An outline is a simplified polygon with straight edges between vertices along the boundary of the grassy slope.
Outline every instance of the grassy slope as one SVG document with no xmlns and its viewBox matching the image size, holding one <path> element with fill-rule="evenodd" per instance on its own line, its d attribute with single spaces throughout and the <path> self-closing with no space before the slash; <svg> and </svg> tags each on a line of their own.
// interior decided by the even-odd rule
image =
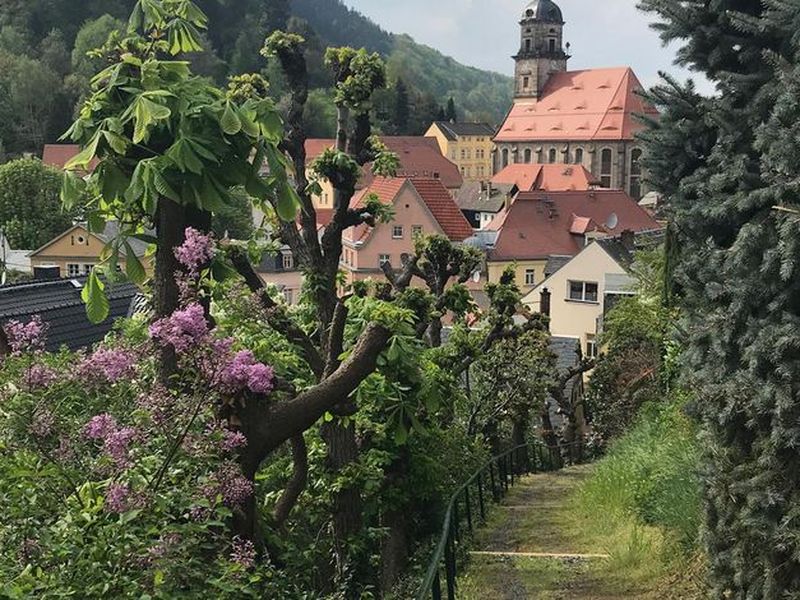
<svg viewBox="0 0 800 600">
<path fill-rule="evenodd" d="M 696 549 L 700 510 L 697 450 L 693 428 L 677 406 L 646 410 L 637 425 L 596 465 L 529 479 L 506 499 L 504 508 L 496 509 L 473 547 L 481 550 L 583 554 L 608 554 L 611 558 L 590 560 L 475 557 L 460 586 L 466 600 L 488 598 L 592 599 L 691 600 L 703 598 L 703 565 Z"/>
</svg>

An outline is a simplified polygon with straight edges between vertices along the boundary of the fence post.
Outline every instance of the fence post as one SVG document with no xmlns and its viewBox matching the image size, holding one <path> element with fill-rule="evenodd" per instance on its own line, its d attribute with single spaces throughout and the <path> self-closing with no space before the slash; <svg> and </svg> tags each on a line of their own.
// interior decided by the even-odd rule
<svg viewBox="0 0 800 600">
<path fill-rule="evenodd" d="M 440 574 L 438 570 L 437 571 L 434 580 L 432 590 L 432 596 L 433 600 L 441 600 L 441 589 Z"/>
<path fill-rule="evenodd" d="M 455 544 L 452 533 L 452 530 L 445 548 L 445 563 L 446 577 L 448 600 L 455 600 L 456 565 L 455 550 Z"/>
<path fill-rule="evenodd" d="M 513 451 L 508 455 L 510 464 L 510 472 L 511 486 L 513 487 L 515 483 L 515 464 L 514 457 L 515 451 Z"/>
<path fill-rule="evenodd" d="M 469 490 L 469 485 L 467 485 L 464 490 L 465 496 L 465 506 L 467 522 L 470 533 L 471 535 L 473 532 L 472 513 L 471 506 Z"/>
<path fill-rule="evenodd" d="M 482 479 L 482 472 L 479 472 L 478 479 L 478 492 L 479 508 L 482 522 L 485 522 L 486 518 L 483 492 Z"/>
<path fill-rule="evenodd" d="M 492 496 L 495 503 L 499 503 L 499 495 L 496 486 L 495 478 L 494 459 L 490 460 L 490 477 L 492 493 Z"/>
<path fill-rule="evenodd" d="M 460 528 L 459 521 L 459 505 L 458 498 L 456 498 L 453 507 L 453 529 L 456 541 L 461 542 Z"/>
</svg>

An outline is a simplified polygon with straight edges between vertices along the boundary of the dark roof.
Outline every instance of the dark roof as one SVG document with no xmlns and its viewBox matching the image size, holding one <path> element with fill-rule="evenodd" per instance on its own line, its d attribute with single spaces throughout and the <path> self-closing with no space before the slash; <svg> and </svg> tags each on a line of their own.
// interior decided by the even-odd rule
<svg viewBox="0 0 800 600">
<path fill-rule="evenodd" d="M 554 274 L 571 261 L 573 257 L 569 256 L 554 255 L 549 257 L 545 266 L 545 277 L 549 277 Z"/>
<path fill-rule="evenodd" d="M 623 268 L 627 271 L 634 260 L 634 250 L 627 247 L 620 236 L 615 238 L 610 238 L 598 239 L 597 242 L 606 252 L 609 256 Z"/>
<path fill-rule="evenodd" d="M 507 195 L 514 186 L 500 185 L 492 185 L 490 194 L 485 183 L 479 182 L 466 182 L 456 194 L 456 202 L 462 211 L 468 211 L 492 213 L 497 213 L 505 206 Z"/>
<path fill-rule="evenodd" d="M 560 8 L 551 0 L 532 0 L 528 5 L 525 10 L 522 17 L 524 19 L 534 19 L 545 23 L 564 24 L 563 16 Z"/>
<path fill-rule="evenodd" d="M 127 316 L 132 300 L 136 297 L 138 290 L 133 284 L 107 284 L 106 291 L 110 305 L 109 318 L 101 324 L 95 325 L 88 320 L 85 307 L 81 298 L 81 291 L 85 278 L 79 279 L 63 279 L 48 281 L 36 281 L 0 287 L 0 326 L 11 320 L 26 322 L 38 314 L 49 326 L 46 347 L 48 351 L 57 351 L 61 346 L 65 345 L 72 350 L 89 347 L 103 339 L 110 331 L 115 320 Z"/>
<path fill-rule="evenodd" d="M 435 123 L 447 138 L 452 141 L 462 136 L 487 136 L 491 137 L 495 135 L 495 129 L 486 123 L 463 123 L 443 121 L 436 121 Z"/>
</svg>

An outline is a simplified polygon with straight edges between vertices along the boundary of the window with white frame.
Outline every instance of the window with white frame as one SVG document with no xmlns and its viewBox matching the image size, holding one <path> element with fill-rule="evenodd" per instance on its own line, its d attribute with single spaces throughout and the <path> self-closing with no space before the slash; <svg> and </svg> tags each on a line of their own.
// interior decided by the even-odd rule
<svg viewBox="0 0 800 600">
<path fill-rule="evenodd" d="M 526 269 L 525 274 L 525 286 L 532 287 L 536 285 L 536 273 L 534 269 Z"/>
<path fill-rule="evenodd" d="M 94 266 L 93 264 L 86 264 L 82 265 L 83 269 L 82 268 L 83 274 L 83 275 L 87 275 L 91 274 L 91 272 Z"/>
<path fill-rule="evenodd" d="M 378 264 L 379 268 L 383 268 L 384 265 L 391 265 L 391 256 L 388 254 L 380 254 Z"/>
<path fill-rule="evenodd" d="M 395 239 L 403 239 L 404 235 L 404 227 L 401 225 L 394 225 L 392 229 L 392 238 Z"/>
<path fill-rule="evenodd" d="M 290 270 L 294 267 L 293 257 L 291 254 L 283 254 L 282 259 L 283 270 Z"/>
<path fill-rule="evenodd" d="M 80 264 L 68 263 L 67 266 L 67 275 L 70 277 L 78 277 L 81 272 L 81 268 Z"/>
<path fill-rule="evenodd" d="M 569 300 L 581 302 L 589 302 L 594 303 L 598 302 L 599 294 L 598 284 L 593 282 L 575 281 L 568 281 L 568 296 Z"/>
</svg>

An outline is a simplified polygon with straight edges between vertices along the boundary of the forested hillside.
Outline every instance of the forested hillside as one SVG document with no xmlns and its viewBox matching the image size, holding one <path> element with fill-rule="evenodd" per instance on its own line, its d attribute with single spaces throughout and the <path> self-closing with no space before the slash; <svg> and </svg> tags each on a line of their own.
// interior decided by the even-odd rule
<svg viewBox="0 0 800 600">
<path fill-rule="evenodd" d="M 269 63 L 258 53 L 270 31 L 285 29 L 302 34 L 308 41 L 307 57 L 313 90 L 309 107 L 309 126 L 314 137 L 332 135 L 334 112 L 330 97 L 321 90 L 330 88 L 329 72 L 323 66 L 322 56 L 327 46 L 349 45 L 380 53 L 388 62 L 389 87 L 375 98 L 375 127 L 388 134 L 421 134 L 433 119 L 444 117 L 448 100 L 453 97 L 459 118 L 499 122 L 511 101 L 511 87 L 509 78 L 463 66 L 433 49 L 416 43 L 408 36 L 390 34 L 360 14 L 347 8 L 340 0 L 240 0 L 233 11 L 226 0 L 202 0 L 198 3 L 210 18 L 211 25 L 206 43 L 207 51 L 193 57 L 193 69 L 222 84 L 228 75 L 263 70 L 271 84 L 271 94 L 280 101 L 286 89 L 274 64 Z M 100 65 L 86 53 L 105 42 L 111 32 L 122 28 L 134 4 L 133 0 L 92 0 L 77 3 L 65 0 L 9 0 L 0 4 L 0 159 L 26 152 L 39 153 L 43 144 L 56 141 L 75 115 L 75 109 L 87 91 L 89 77 Z"/>
</svg>

